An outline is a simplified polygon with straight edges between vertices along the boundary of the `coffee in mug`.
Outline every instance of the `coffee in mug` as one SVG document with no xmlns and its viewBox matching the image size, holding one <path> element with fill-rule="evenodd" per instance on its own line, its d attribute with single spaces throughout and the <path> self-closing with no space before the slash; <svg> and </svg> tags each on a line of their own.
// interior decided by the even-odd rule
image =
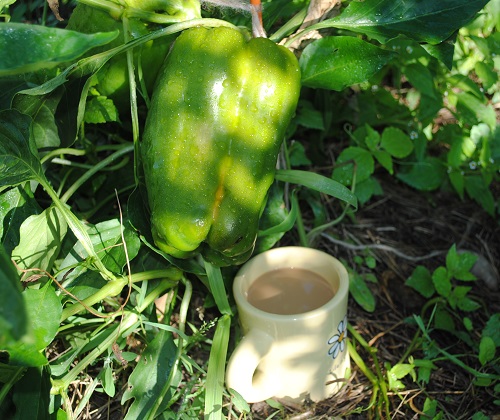
<svg viewBox="0 0 500 420">
<path fill-rule="evenodd" d="M 348 273 L 342 263 L 331 255 L 315 249 L 299 247 L 283 247 L 269 250 L 254 257 L 241 267 L 234 280 L 233 291 L 243 335 L 230 358 L 226 372 L 226 384 L 229 389 L 234 389 L 249 403 L 261 401 L 274 397 L 300 402 L 308 398 L 314 401 L 319 401 L 330 397 L 338 391 L 345 381 L 350 369 L 350 362 L 346 343 L 347 329 Z"/>
<path fill-rule="evenodd" d="M 331 285 L 321 276 L 311 271 L 300 268 L 279 268 L 281 269 L 272 270 L 262 275 L 252 283 L 247 293 L 247 300 L 252 306 L 269 313 L 288 315 L 303 313 L 316 309 L 328 302 L 334 295 L 334 291 Z"/>
</svg>

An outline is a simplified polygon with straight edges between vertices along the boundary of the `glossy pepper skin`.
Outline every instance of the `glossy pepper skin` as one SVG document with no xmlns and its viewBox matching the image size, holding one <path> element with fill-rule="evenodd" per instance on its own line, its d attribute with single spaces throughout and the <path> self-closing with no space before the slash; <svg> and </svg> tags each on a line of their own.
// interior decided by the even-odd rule
<svg viewBox="0 0 500 420">
<path fill-rule="evenodd" d="M 197 27 L 185 31 L 178 37 L 159 74 L 145 126 L 142 147 L 145 177 L 151 213 L 152 233 L 157 246 L 172 256 L 183 258 L 199 251 L 208 260 L 219 266 L 239 264 L 249 258 L 253 250 L 258 230 L 259 219 L 265 203 L 267 192 L 274 179 L 277 156 L 287 128 L 295 111 L 300 91 L 300 72 L 297 60 L 289 50 L 263 38 L 246 39 L 240 31 L 224 27 L 212 28 Z"/>
</svg>

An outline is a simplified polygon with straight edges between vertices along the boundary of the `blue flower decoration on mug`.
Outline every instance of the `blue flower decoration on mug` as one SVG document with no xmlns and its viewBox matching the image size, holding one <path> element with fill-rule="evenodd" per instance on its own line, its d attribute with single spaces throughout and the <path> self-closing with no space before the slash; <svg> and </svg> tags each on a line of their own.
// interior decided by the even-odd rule
<svg viewBox="0 0 500 420">
<path fill-rule="evenodd" d="M 327 353 L 334 359 L 338 356 L 339 353 L 345 351 L 345 340 L 347 336 L 347 314 L 339 323 L 337 329 L 337 333 L 328 340 L 328 344 L 332 346 Z"/>
</svg>

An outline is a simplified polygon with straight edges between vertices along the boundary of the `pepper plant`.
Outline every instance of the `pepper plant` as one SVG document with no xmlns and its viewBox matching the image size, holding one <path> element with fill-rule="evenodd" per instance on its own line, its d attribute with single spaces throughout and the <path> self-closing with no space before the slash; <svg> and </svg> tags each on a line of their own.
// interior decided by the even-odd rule
<svg viewBox="0 0 500 420">
<path fill-rule="evenodd" d="M 148 1 L 80 0 L 76 4 L 40 3 L 41 18 L 33 23 L 23 2 L 0 1 L 0 234 L 0 412 L 2 417 L 29 418 L 78 418 L 92 398 L 101 393 L 113 399 L 120 389 L 123 418 L 221 418 L 233 412 L 222 403 L 229 399 L 244 413 L 246 404 L 222 385 L 234 311 L 228 287 L 237 268 L 252 255 L 275 246 L 296 227 L 302 244 L 308 246 L 329 224 L 318 211 L 318 226 L 306 234 L 300 214 L 300 202 L 323 193 L 338 201 L 345 216 L 378 190 L 371 176 L 376 161 L 392 174 L 398 161 L 412 156 L 415 164 L 397 176 L 419 189 L 423 167 L 443 173 L 436 161 L 427 157 L 420 132 L 428 115 L 403 108 L 420 127 L 396 126 L 378 131 L 385 114 L 361 107 L 352 137 L 355 142 L 338 157 L 339 166 L 329 175 L 294 167 L 301 159 L 301 151 L 292 140 L 304 129 L 333 130 L 345 118 L 331 99 L 349 88 L 358 89 L 405 63 L 404 73 L 417 90 L 407 98 L 437 107 L 438 96 L 425 70 L 430 62 L 448 64 L 459 29 L 474 19 L 487 2 L 458 0 L 410 2 L 387 0 L 337 2 L 332 14 L 310 24 L 317 2 L 273 0 L 258 2 L 152 0 Z M 464 163 L 459 152 L 450 157 L 450 181 L 460 194 L 466 192 L 494 213 L 494 203 L 482 199 L 476 188 L 487 189 L 491 174 L 480 179 L 454 175 Z M 486 126 L 475 125 L 474 137 L 483 143 L 494 129 L 487 105 L 472 113 L 472 105 L 482 102 L 479 94 L 471 88 L 452 100 L 475 122 L 484 118 Z M 200 324 L 193 321 L 193 301 L 198 297 L 217 316 Z M 485 146 L 474 149 L 485 165 L 498 155 Z M 76 379 L 88 383 L 79 402 L 70 397 Z M 330 112 L 314 113 L 314 97 L 322 97 Z M 494 75 L 476 61 L 480 73 L 494 90 Z M 203 351 L 210 354 L 203 364 L 191 355 Z M 488 48 L 471 33 L 470 37 L 483 52 Z M 308 38 L 315 32 L 323 35 L 315 41 Z M 220 47 L 235 48 L 235 54 L 229 54 Z M 445 82 L 466 82 L 458 76 Z M 410 47 L 419 52 L 408 58 Z M 451 147 L 463 151 L 466 143 Z"/>
</svg>

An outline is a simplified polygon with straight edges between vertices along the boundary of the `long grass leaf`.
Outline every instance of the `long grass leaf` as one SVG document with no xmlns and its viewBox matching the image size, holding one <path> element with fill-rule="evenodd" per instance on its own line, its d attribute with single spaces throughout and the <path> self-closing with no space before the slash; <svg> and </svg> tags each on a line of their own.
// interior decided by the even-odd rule
<svg viewBox="0 0 500 420">
<path fill-rule="evenodd" d="M 231 315 L 232 313 L 228 300 L 225 287 L 224 282 L 220 268 L 206 261 L 204 261 L 205 268 L 207 275 L 210 289 L 215 301 L 218 308 L 221 313 L 227 315 Z"/>
<path fill-rule="evenodd" d="M 205 388 L 205 411 L 204 420 L 221 420 L 224 418 L 222 410 L 226 358 L 230 332 L 231 318 L 229 315 L 225 315 L 218 321 L 209 358 L 207 376 Z"/>
<path fill-rule="evenodd" d="M 298 170 L 277 170 L 275 177 L 279 181 L 302 185 L 320 192 L 330 195 L 347 203 L 357 209 L 358 205 L 357 198 L 347 187 L 340 183 L 324 176 L 313 172 Z"/>
</svg>

